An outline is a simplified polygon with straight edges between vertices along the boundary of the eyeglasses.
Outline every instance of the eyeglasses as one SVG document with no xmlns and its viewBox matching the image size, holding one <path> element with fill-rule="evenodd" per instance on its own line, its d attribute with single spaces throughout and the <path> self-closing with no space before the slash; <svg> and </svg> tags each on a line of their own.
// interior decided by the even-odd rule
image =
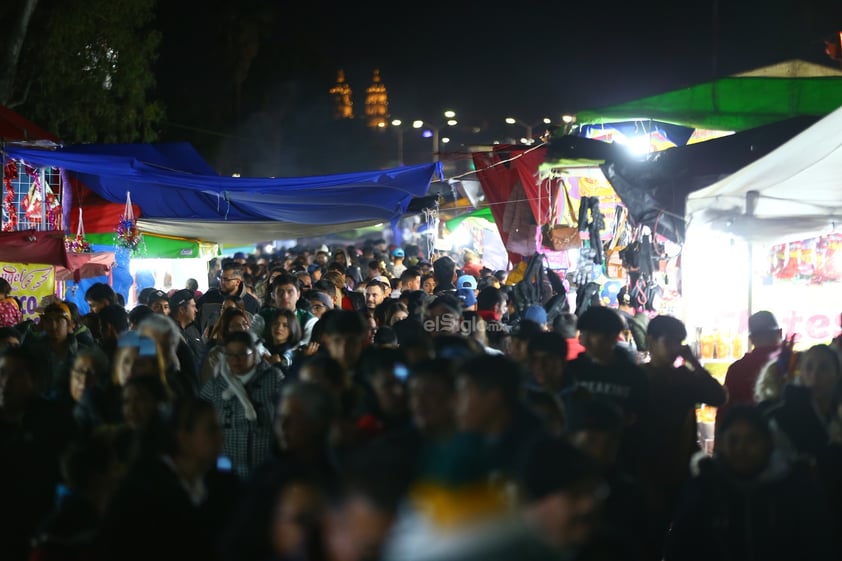
<svg viewBox="0 0 842 561">
<path fill-rule="evenodd" d="M 255 350 L 249 349 L 240 353 L 236 353 L 224 352 L 224 356 L 230 359 L 241 359 L 249 357 L 253 355 Z"/>
<path fill-rule="evenodd" d="M 227 282 L 235 281 L 236 280 L 240 280 L 236 277 L 220 277 L 220 281 Z"/>
<path fill-rule="evenodd" d="M 86 377 L 94 375 L 94 371 L 90 369 L 83 369 L 71 368 L 70 372 L 73 374 L 80 375 Z"/>
</svg>

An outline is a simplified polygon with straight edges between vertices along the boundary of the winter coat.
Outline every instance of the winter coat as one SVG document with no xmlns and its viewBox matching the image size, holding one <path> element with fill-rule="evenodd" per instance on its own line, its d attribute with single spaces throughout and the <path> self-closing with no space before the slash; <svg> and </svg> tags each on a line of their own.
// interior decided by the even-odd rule
<svg viewBox="0 0 842 561">
<path fill-rule="evenodd" d="M 807 469 L 802 464 L 790 464 L 775 453 L 763 473 L 750 478 L 739 478 L 732 473 L 716 458 L 700 462 L 700 474 L 691 480 L 678 504 L 665 544 L 664 561 L 696 560 L 745 561 L 775 560 L 780 561 L 809 559 L 813 561 L 834 559 L 831 529 L 831 519 L 825 499 Z"/>
<path fill-rule="evenodd" d="M 208 381 L 201 390 L 200 397 L 212 403 L 220 416 L 223 425 L 224 435 L 223 454 L 231 459 L 234 471 L 242 478 L 247 478 L 253 469 L 270 458 L 277 448 L 273 426 L 277 404 L 279 400 L 283 378 L 282 371 L 261 360 L 257 365 L 257 373 L 244 385 L 258 418 L 253 421 L 247 420 L 245 409 L 237 397 L 225 391 L 230 387 L 224 376 L 218 376 Z"/>
</svg>

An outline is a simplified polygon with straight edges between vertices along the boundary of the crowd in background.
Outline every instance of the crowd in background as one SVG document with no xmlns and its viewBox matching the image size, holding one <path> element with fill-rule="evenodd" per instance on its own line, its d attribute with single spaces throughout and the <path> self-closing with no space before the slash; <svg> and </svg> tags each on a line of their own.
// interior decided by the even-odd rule
<svg viewBox="0 0 842 561">
<path fill-rule="evenodd" d="M 580 298 L 572 311 L 563 284 L 551 276 L 529 301 L 504 271 L 489 271 L 472 251 L 427 260 L 413 247 L 389 247 L 382 240 L 362 245 L 213 259 L 208 266 L 208 290 L 200 292 L 194 279 L 178 290 L 144 289 L 131 309 L 105 282 L 92 285 L 84 295 L 91 312 L 83 316 L 72 303 L 47 297 L 36 321 L 23 321 L 7 282 L 0 282 L 0 558 L 11 561 L 172 559 L 214 561 L 600 560 L 841 559 L 842 553 L 842 373 L 836 340 L 796 353 L 770 312 L 757 312 L 748 321 L 752 350 L 729 367 L 724 384 L 715 380 L 686 344 L 685 324 L 670 315 L 646 315 L 621 291 L 618 309 Z M 714 454 L 701 451 L 695 413 L 700 402 L 718 408 Z"/>
</svg>

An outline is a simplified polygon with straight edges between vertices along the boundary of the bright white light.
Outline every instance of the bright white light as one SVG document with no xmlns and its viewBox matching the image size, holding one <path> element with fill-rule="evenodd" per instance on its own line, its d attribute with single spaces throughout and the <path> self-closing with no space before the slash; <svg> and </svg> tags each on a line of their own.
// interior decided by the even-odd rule
<svg viewBox="0 0 842 561">
<path fill-rule="evenodd" d="M 649 153 L 651 148 L 650 143 L 650 139 L 648 135 L 643 135 L 631 138 L 627 144 L 627 146 L 632 154 L 639 156 L 645 155 Z"/>
<path fill-rule="evenodd" d="M 511 117 L 508 117 L 504 119 L 507 124 L 514 124 L 518 121 L 516 119 Z"/>
<path fill-rule="evenodd" d="M 396 127 L 401 125 L 402 123 L 403 122 L 399 119 L 395 119 L 391 121 L 391 124 Z"/>
<path fill-rule="evenodd" d="M 472 234 L 469 229 L 461 225 L 455 229 L 447 239 L 454 248 L 461 248 L 469 246 L 472 241 Z"/>
<path fill-rule="evenodd" d="M 444 116 L 449 119 L 453 119 L 454 118 L 456 114 L 455 112 L 451 110 L 448 110 L 444 112 Z"/>
<path fill-rule="evenodd" d="M 412 127 L 417 129 L 422 127 L 424 123 L 422 120 L 416 120 L 412 122 Z"/>
<path fill-rule="evenodd" d="M 272 244 L 266 244 L 262 251 L 265 253 L 269 253 L 273 252 L 274 248 L 274 245 Z"/>
<path fill-rule="evenodd" d="M 451 119 L 447 121 L 447 125 L 450 126 L 454 126 L 459 123 L 454 119 Z"/>
<path fill-rule="evenodd" d="M 543 123 L 546 124 L 551 124 L 551 119 L 547 117 L 546 116 L 543 120 Z"/>
<path fill-rule="evenodd" d="M 450 138 L 448 137 L 443 137 L 442 139 L 441 137 L 441 142 L 445 144 L 450 142 Z"/>
<path fill-rule="evenodd" d="M 232 177 L 238 178 L 240 177 L 240 173 L 236 172 L 232 174 Z"/>
<path fill-rule="evenodd" d="M 520 140 L 520 143 L 523 144 L 530 144 L 532 143 L 532 139 L 528 139 L 524 137 L 523 136 Z"/>
<path fill-rule="evenodd" d="M 562 117 L 562 121 L 569 124 L 569 123 L 573 122 L 574 118 L 572 115 L 563 115 Z"/>
<path fill-rule="evenodd" d="M 382 121 L 381 121 L 377 123 L 377 127 L 380 128 L 384 128 L 386 127 L 386 123 Z"/>
</svg>

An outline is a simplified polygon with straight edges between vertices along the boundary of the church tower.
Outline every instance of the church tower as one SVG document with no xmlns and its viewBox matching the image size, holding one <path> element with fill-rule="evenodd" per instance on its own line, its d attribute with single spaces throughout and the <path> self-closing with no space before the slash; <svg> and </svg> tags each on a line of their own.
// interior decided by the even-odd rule
<svg viewBox="0 0 842 561">
<path fill-rule="evenodd" d="M 381 128 L 387 126 L 388 110 L 388 94 L 385 86 L 380 79 L 379 69 L 375 69 L 372 83 L 367 90 L 365 109 L 366 118 L 368 127 L 375 128 Z"/>
<path fill-rule="evenodd" d="M 352 93 L 352 91 L 349 84 L 345 80 L 344 70 L 339 69 L 337 83 L 330 89 L 329 93 L 333 96 L 334 102 L 334 119 L 354 119 Z"/>
</svg>

